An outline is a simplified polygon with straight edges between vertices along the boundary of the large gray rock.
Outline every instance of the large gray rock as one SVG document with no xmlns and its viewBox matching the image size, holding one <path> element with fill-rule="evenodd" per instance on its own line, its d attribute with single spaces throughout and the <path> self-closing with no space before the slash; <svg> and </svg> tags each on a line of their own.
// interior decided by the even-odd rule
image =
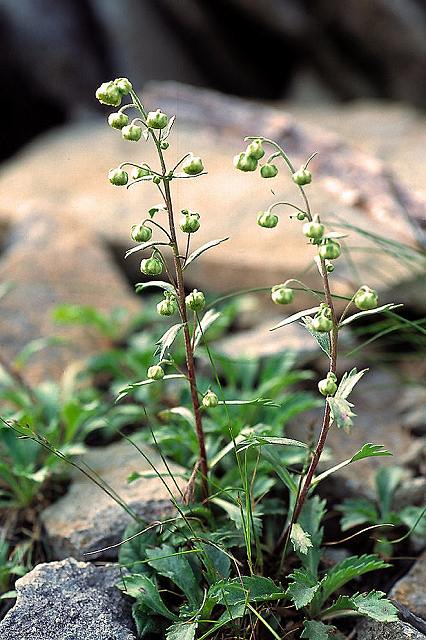
<svg viewBox="0 0 426 640">
<path fill-rule="evenodd" d="M 108 315 L 115 308 L 120 307 L 132 314 L 137 312 L 139 303 L 109 254 L 96 237 L 83 223 L 64 216 L 59 207 L 54 215 L 35 213 L 28 215 L 12 227 L 5 250 L 0 259 L 0 282 L 13 285 L 8 294 L 1 300 L 0 341 L 2 358 L 11 362 L 30 341 L 40 338 L 61 337 L 67 341 L 68 346 L 51 346 L 35 354 L 27 363 L 22 374 L 28 382 L 37 383 L 47 378 L 59 379 L 68 364 L 108 346 L 108 342 L 92 329 L 81 326 L 59 326 L 53 320 L 52 313 L 57 306 L 66 303 L 92 306 Z"/>
<path fill-rule="evenodd" d="M 368 619 L 363 619 L 357 626 L 357 640 L 423 640 L 426 636 L 424 634 L 405 622 L 397 621 L 399 622 L 385 624 Z"/>
<path fill-rule="evenodd" d="M 99 553 L 92 553 L 86 557 L 85 553 L 103 549 L 120 542 L 126 527 L 133 519 L 129 514 L 92 481 L 79 471 L 75 470 L 72 475 L 72 482 L 67 494 L 43 511 L 41 518 L 45 528 L 47 544 L 54 559 L 62 559 L 71 555 L 78 559 L 92 559 L 100 557 L 117 558 L 118 547 Z M 169 492 L 158 476 L 140 479 L 128 484 L 127 479 L 132 472 L 152 471 L 151 467 L 137 450 L 125 441 L 105 447 L 92 448 L 82 458 L 82 462 L 96 472 L 120 497 L 136 515 L 150 522 L 173 512 L 171 497 L 179 493 L 172 481 L 167 475 L 164 479 L 170 489 Z M 140 447 L 159 473 L 167 472 L 158 453 L 143 443 Z M 179 474 L 183 471 L 175 465 L 169 464 L 170 468 L 177 476 L 176 480 L 179 486 L 183 488 L 183 481 Z"/>
<path fill-rule="evenodd" d="M 426 580 L 426 552 L 424 552 L 416 561 L 410 571 L 394 585 L 389 595 L 409 609 L 413 613 L 419 617 L 426 620 L 426 594 L 425 590 Z"/>
<path fill-rule="evenodd" d="M 120 572 L 117 567 L 107 566 L 98 567 L 88 563 L 77 562 L 73 557 L 59 562 L 39 564 L 29 573 L 16 582 L 17 600 L 15 605 L 0 623 L 0 638 L 4 640 L 137 640 L 129 603 L 116 586 L 120 579 Z"/>
</svg>

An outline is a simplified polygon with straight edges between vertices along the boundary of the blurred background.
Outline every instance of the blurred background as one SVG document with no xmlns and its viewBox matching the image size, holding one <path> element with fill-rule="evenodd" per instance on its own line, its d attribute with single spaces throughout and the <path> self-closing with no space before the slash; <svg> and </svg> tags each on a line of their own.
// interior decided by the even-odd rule
<svg viewBox="0 0 426 640">
<path fill-rule="evenodd" d="M 99 108 L 94 98 L 94 88 L 104 80 L 118 75 L 136 78 L 141 88 L 149 80 L 174 80 L 207 87 L 231 94 L 258 99 L 295 101 L 314 106 L 370 98 L 401 102 L 423 110 L 426 104 L 426 4 L 423 0 L 251 0 L 74 0 L 0 0 L 2 122 L 9 122 L 12 112 L 14 125 L 3 129 L 0 156 L 6 159 L 35 135 L 56 125 L 88 116 Z"/>
</svg>

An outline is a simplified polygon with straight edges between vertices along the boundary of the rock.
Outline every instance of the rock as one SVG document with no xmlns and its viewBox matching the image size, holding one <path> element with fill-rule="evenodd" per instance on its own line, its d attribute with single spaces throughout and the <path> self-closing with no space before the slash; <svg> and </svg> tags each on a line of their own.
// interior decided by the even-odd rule
<svg viewBox="0 0 426 640">
<path fill-rule="evenodd" d="M 107 566 L 98 567 L 88 563 L 77 562 L 74 558 L 68 558 L 60 562 L 38 564 L 34 569 L 16 582 L 17 600 L 15 605 L 0 623 L 0 635 L 3 640 L 69 640 L 136 640 L 136 633 L 132 619 L 130 604 L 116 586 L 120 579 L 119 567 Z"/>
<path fill-rule="evenodd" d="M 357 634 L 356 636 L 357 640 L 424 640 L 425 634 L 406 623 L 400 621 L 393 623 L 389 623 L 385 624 L 368 619 L 364 619 L 356 626 Z"/>
<path fill-rule="evenodd" d="M 92 481 L 80 472 L 76 470 L 72 476 L 72 483 L 66 495 L 45 509 L 41 517 L 46 533 L 47 541 L 53 559 L 62 559 L 70 555 L 78 559 L 117 558 L 118 547 L 98 554 L 91 553 L 88 557 L 83 554 L 119 543 L 126 527 L 132 520 L 130 515 Z M 133 512 L 146 521 L 150 522 L 173 511 L 170 501 L 171 495 L 158 477 L 140 479 L 128 484 L 127 479 L 132 472 L 152 471 L 151 467 L 137 450 L 125 441 L 105 447 L 91 448 L 81 461 L 90 467 L 114 490 Z M 159 455 L 150 447 L 144 444 L 140 446 L 160 474 L 167 472 Z M 166 476 L 166 481 L 172 494 L 176 496 L 177 490 L 173 483 Z M 171 470 L 178 474 L 183 471 L 175 465 L 170 463 Z M 177 483 L 182 487 L 184 481 L 177 476 Z"/>
<path fill-rule="evenodd" d="M 10 282 L 12 287 L 8 294 L 1 300 L 0 341 L 3 359 L 12 361 L 30 341 L 40 338 L 60 337 L 71 343 L 66 346 L 50 346 L 34 354 L 26 364 L 22 374 L 27 382 L 37 383 L 47 378 L 56 379 L 61 377 L 66 366 L 77 359 L 84 357 L 108 345 L 107 341 L 91 329 L 80 326 L 59 326 L 53 321 L 52 313 L 57 306 L 64 303 L 92 305 L 101 312 L 110 313 L 115 307 L 122 307 L 130 313 L 136 313 L 139 307 L 138 302 L 107 252 L 101 245 L 96 237 L 80 223 L 61 214 L 58 209 L 55 217 L 44 214 L 30 214 L 13 226 L 6 249 L 0 260 L 0 281 L 4 283 Z"/>
<path fill-rule="evenodd" d="M 401 413 L 401 419 L 405 427 L 418 435 L 426 435 L 426 389 L 422 386 L 413 385 L 405 391 L 399 404 L 399 408 Z"/>
<path fill-rule="evenodd" d="M 393 503 L 393 508 L 396 512 L 408 504 L 420 506 L 426 505 L 426 477 L 417 477 L 405 480 L 395 492 Z"/>
<path fill-rule="evenodd" d="M 426 596 L 425 592 L 426 576 L 426 552 L 424 552 L 416 561 L 408 573 L 395 584 L 390 592 L 389 597 L 396 600 L 406 607 L 417 616 L 426 620 Z"/>
<path fill-rule="evenodd" d="M 257 175 L 244 175 L 232 168 L 232 157 L 244 144 L 242 140 L 245 135 L 256 132 L 275 138 L 284 144 L 298 166 L 314 149 L 321 153 L 313 162 L 314 182 L 310 189 L 313 207 L 330 218 L 329 212 L 338 208 L 340 218 L 376 233 L 413 245 L 418 235 L 418 222 L 423 214 L 423 200 L 403 187 L 382 162 L 345 144 L 339 137 L 322 130 L 296 123 L 288 113 L 200 89 L 167 83 L 154 85 L 143 94 L 147 106 L 163 106 L 169 113 L 177 112 L 178 120 L 168 155 L 170 164 L 188 149 L 203 155 L 209 174 L 196 180 L 175 181 L 176 211 L 187 206 L 202 213 L 202 227 L 193 239 L 194 247 L 214 238 L 230 236 L 230 240 L 204 254 L 195 267 L 187 270 L 188 285 L 218 291 L 271 285 L 302 273 L 314 255 L 314 248 L 307 247 L 297 221 L 287 221 L 288 211 L 283 210 L 280 223 L 273 233 L 256 227 L 256 212 L 271 203 L 270 183 Z M 106 179 L 107 170 L 125 160 L 155 162 L 151 146 L 130 145 L 102 122 L 94 121 L 89 125 L 69 126 L 39 140 L 3 167 L 0 183 L 0 208 L 9 219 L 21 216 L 27 209 L 55 212 L 61 210 L 89 224 L 120 252 L 129 246 L 129 229 L 159 197 L 154 185 L 138 185 L 128 190 L 112 187 Z M 358 250 L 352 255 L 361 278 L 382 291 L 399 282 L 413 279 L 413 274 L 389 255 L 381 254 L 373 269 L 369 251 Z M 353 268 L 342 259 L 335 271 L 338 292 L 348 291 L 346 278 L 353 279 Z M 278 198 L 297 200 L 298 194 L 289 178 L 283 171 L 280 189 L 274 184 Z M 140 255 L 136 254 L 126 261 L 127 268 L 134 278 L 138 277 Z M 370 246 L 368 241 L 351 232 L 350 243 L 360 248 Z M 319 286 L 318 274 L 313 269 L 303 276 L 310 285 Z M 60 175 L 57 160 L 58 156 L 61 160 Z"/>
</svg>

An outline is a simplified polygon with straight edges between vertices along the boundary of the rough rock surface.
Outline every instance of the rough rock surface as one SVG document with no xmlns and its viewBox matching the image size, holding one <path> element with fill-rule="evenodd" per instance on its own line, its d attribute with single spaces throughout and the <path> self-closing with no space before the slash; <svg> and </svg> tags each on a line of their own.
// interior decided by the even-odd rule
<svg viewBox="0 0 426 640">
<path fill-rule="evenodd" d="M 45 527 L 48 546 L 54 559 L 62 559 L 71 555 L 78 559 L 93 559 L 99 557 L 116 558 L 118 549 L 114 548 L 103 553 L 86 556 L 84 554 L 116 544 L 121 540 L 123 532 L 132 519 L 128 513 L 93 482 L 80 472 L 75 470 L 72 477 L 72 483 L 66 495 L 48 507 L 42 514 L 42 521 Z M 127 478 L 132 472 L 152 471 L 150 466 L 136 449 L 125 441 L 105 447 L 93 448 L 81 459 L 84 463 L 97 472 L 137 515 L 149 522 L 159 518 L 172 510 L 170 501 L 171 495 L 158 477 L 139 479 L 128 485 Z M 143 443 L 140 447 L 159 472 L 166 473 L 164 465 L 158 453 Z M 176 494 L 177 490 L 172 481 L 165 478 L 172 493 Z M 183 471 L 171 463 L 170 468 L 176 473 Z M 176 481 L 182 485 L 182 480 L 178 477 Z"/>
<path fill-rule="evenodd" d="M 417 616 L 426 620 L 426 596 L 425 592 L 426 578 L 426 552 L 424 552 L 416 561 L 408 573 L 395 584 L 390 593 L 389 596 L 399 602 L 406 607 Z"/>
<path fill-rule="evenodd" d="M 88 355 L 106 346 L 106 341 L 90 329 L 79 326 L 59 326 L 52 320 L 52 312 L 58 305 L 66 303 L 92 305 L 102 312 L 108 313 L 118 306 L 136 314 L 139 303 L 113 262 L 112 258 L 91 231 L 74 219 L 66 218 L 58 208 L 55 216 L 44 214 L 30 214 L 12 227 L 5 250 L 0 260 L 0 282 L 11 284 L 11 289 L 1 301 L 0 340 L 2 358 L 12 361 L 31 340 L 58 336 L 67 340 L 68 346 L 51 346 L 34 355 L 27 363 L 23 374 L 27 381 L 36 383 L 47 378 L 56 379 L 61 376 L 65 367 L 71 362 Z"/>
<path fill-rule="evenodd" d="M 385 624 L 364 618 L 357 626 L 357 640 L 424 640 L 425 636 L 424 634 L 405 622 L 397 621 L 399 622 Z"/>
<path fill-rule="evenodd" d="M 29 573 L 16 582 L 17 600 L 15 605 L 0 623 L 0 637 L 5 640 L 136 640 L 136 635 L 131 616 L 130 605 L 116 586 L 120 579 L 120 572 L 118 568 L 110 566 L 98 567 L 88 563 L 78 562 L 71 557 L 60 562 L 39 564 Z"/>
<path fill-rule="evenodd" d="M 177 209 L 188 207 L 201 212 L 202 224 L 192 243 L 197 246 L 210 239 L 230 236 L 230 240 L 202 255 L 195 270 L 189 268 L 187 277 L 190 285 L 218 290 L 270 285 L 301 274 L 310 262 L 310 251 L 301 235 L 299 222 L 288 220 L 289 211 L 283 208 L 280 222 L 274 232 L 259 229 L 256 224 L 256 212 L 274 201 L 269 189 L 274 188 L 279 199 L 297 201 L 298 194 L 284 168 L 277 179 L 264 180 L 258 175 L 244 175 L 232 168 L 232 156 L 243 147 L 244 135 L 257 133 L 273 137 L 284 144 L 298 166 L 314 149 L 320 153 L 313 162 L 314 182 L 309 188 L 313 207 L 324 214 L 326 219 L 335 219 L 334 210 L 345 222 L 353 222 L 371 232 L 384 233 L 390 238 L 413 244 L 418 233 L 417 225 L 424 212 L 424 202 L 420 197 L 410 192 L 390 173 L 382 162 L 347 145 L 337 136 L 316 128 L 299 124 L 286 112 L 245 102 L 208 91 L 168 83 L 156 85 L 143 93 L 147 105 L 161 106 L 179 117 L 168 154 L 170 164 L 190 149 L 202 155 L 210 175 L 193 180 L 179 180 L 173 186 Z M 159 198 L 154 185 L 138 185 L 128 190 L 112 187 L 106 179 L 107 170 L 125 160 L 155 162 L 151 145 L 130 145 L 102 122 L 95 120 L 89 125 L 69 126 L 40 139 L 4 166 L 0 180 L 0 208 L 9 219 L 21 216 L 29 209 L 56 212 L 60 210 L 88 223 L 121 251 L 129 245 L 129 230 Z M 396 283 L 414 278 L 413 272 L 388 255 L 381 255 L 372 266 L 368 241 L 352 232 L 348 244 L 359 248 L 351 254 L 362 277 L 382 290 Z M 342 290 L 348 288 L 345 279 L 353 274 L 350 266 L 342 259 L 336 267 L 335 276 Z M 136 253 L 126 261 L 127 268 L 137 277 L 140 255 Z M 304 277 L 311 283 L 318 284 L 318 275 L 312 270 Z M 253 244 L 253 233 L 260 240 Z M 57 158 L 61 158 L 59 175 Z"/>
</svg>

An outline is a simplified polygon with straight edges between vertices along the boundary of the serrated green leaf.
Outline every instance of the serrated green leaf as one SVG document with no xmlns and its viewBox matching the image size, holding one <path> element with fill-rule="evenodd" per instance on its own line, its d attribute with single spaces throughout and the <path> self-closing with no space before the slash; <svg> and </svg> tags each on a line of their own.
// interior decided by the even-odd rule
<svg viewBox="0 0 426 640">
<path fill-rule="evenodd" d="M 173 285 L 164 281 L 150 281 L 148 282 L 138 283 L 134 286 L 137 293 L 145 289 L 150 288 L 158 288 L 162 289 L 171 293 L 177 293 Z"/>
<path fill-rule="evenodd" d="M 320 585 L 316 578 L 307 570 L 302 568 L 294 571 L 290 574 L 289 578 L 291 581 L 287 589 L 286 594 L 292 601 L 296 609 L 299 609 L 308 605 L 312 600 Z"/>
<path fill-rule="evenodd" d="M 195 636 L 198 626 L 198 622 L 182 622 L 176 623 L 171 626 L 167 629 L 166 636 L 166 640 L 194 640 Z"/>
<path fill-rule="evenodd" d="M 254 602 L 256 603 L 279 600 L 285 598 L 285 593 L 281 587 L 275 584 L 273 580 L 269 578 L 261 576 L 243 576 L 240 578 L 236 578 L 229 580 L 224 580 L 216 583 L 209 589 L 209 596 L 217 597 L 218 603 L 227 606 L 231 606 L 241 604 L 247 602 Z"/>
<path fill-rule="evenodd" d="M 372 571 L 386 568 L 390 566 L 377 556 L 373 554 L 364 554 L 360 556 L 352 556 L 335 565 L 327 574 L 324 578 L 321 587 L 320 599 L 323 604 L 332 594 L 353 579 Z"/>
<path fill-rule="evenodd" d="M 301 638 L 309 640 L 330 640 L 335 638 L 334 631 L 335 628 L 332 626 L 319 621 L 309 620 L 304 620 L 304 629 L 301 635 Z"/>
<path fill-rule="evenodd" d="M 170 611 L 166 606 L 163 601 L 154 582 L 147 576 L 138 574 L 137 574 L 132 575 L 123 576 L 122 581 L 117 586 L 150 610 L 170 620 L 176 620 L 177 616 Z"/>
<path fill-rule="evenodd" d="M 230 238 L 228 237 L 224 238 L 210 241 L 200 247 L 190 254 L 184 265 L 183 269 L 185 269 L 204 252 L 226 241 Z"/>
<path fill-rule="evenodd" d="M 366 443 L 358 452 L 354 454 L 350 460 L 350 462 L 354 462 L 362 459 L 371 457 L 388 456 L 394 455 L 386 449 L 385 449 L 383 445 L 379 445 L 371 443 Z"/>
<path fill-rule="evenodd" d="M 306 316 L 314 315 L 318 311 L 320 307 L 316 306 L 317 307 L 310 308 L 296 313 L 289 316 L 279 323 L 270 329 L 270 332 L 280 328 L 292 323 Z"/>
<path fill-rule="evenodd" d="M 313 547 L 309 534 L 304 531 L 302 527 L 298 523 L 294 523 L 291 529 L 290 534 L 290 539 L 293 545 L 294 550 L 304 555 L 308 553 L 309 549 Z"/>
<path fill-rule="evenodd" d="M 146 555 L 149 560 L 148 564 L 159 574 L 169 579 L 185 594 L 192 605 L 198 606 L 202 599 L 202 592 L 186 555 L 176 550 L 168 545 L 164 544 L 153 549 L 146 549 Z"/>
<path fill-rule="evenodd" d="M 165 353 L 172 345 L 174 341 L 177 337 L 180 331 L 183 329 L 184 325 L 183 323 L 179 323 L 170 327 L 156 343 L 158 346 L 157 352 L 158 352 L 160 362 L 164 357 Z"/>
<path fill-rule="evenodd" d="M 340 327 L 347 325 L 360 318 L 366 316 L 393 310 L 404 305 L 401 304 L 396 304 L 391 303 L 366 311 L 362 311 L 351 316 L 347 318 L 340 323 Z"/>
<path fill-rule="evenodd" d="M 353 527 L 368 523 L 374 523 L 378 522 L 378 513 L 373 503 L 364 498 L 357 499 L 348 499 L 336 508 L 344 514 L 340 522 L 342 531 L 345 531 Z"/>
<path fill-rule="evenodd" d="M 315 331 L 312 326 L 312 319 L 308 316 L 303 318 L 304 325 L 310 333 L 314 338 L 321 349 L 330 359 L 331 357 L 330 333 L 319 332 Z"/>
<path fill-rule="evenodd" d="M 393 622 L 398 620 L 397 611 L 393 604 L 385 598 L 385 593 L 378 591 L 373 591 L 362 595 L 357 593 L 352 596 L 339 596 L 335 602 L 321 613 L 321 617 L 326 618 L 331 618 L 355 611 L 364 616 L 371 618 L 380 622 Z"/>
<path fill-rule="evenodd" d="M 209 309 L 204 315 L 200 322 L 197 326 L 195 331 L 194 344 L 194 350 L 199 344 L 203 336 L 208 329 L 221 315 L 221 313 L 216 311 L 213 309 Z"/>
<path fill-rule="evenodd" d="M 365 369 L 358 372 L 356 368 L 354 368 L 349 372 L 345 372 L 341 379 L 334 397 L 346 399 L 352 391 L 355 386 L 366 372 L 369 370 Z"/>
</svg>

